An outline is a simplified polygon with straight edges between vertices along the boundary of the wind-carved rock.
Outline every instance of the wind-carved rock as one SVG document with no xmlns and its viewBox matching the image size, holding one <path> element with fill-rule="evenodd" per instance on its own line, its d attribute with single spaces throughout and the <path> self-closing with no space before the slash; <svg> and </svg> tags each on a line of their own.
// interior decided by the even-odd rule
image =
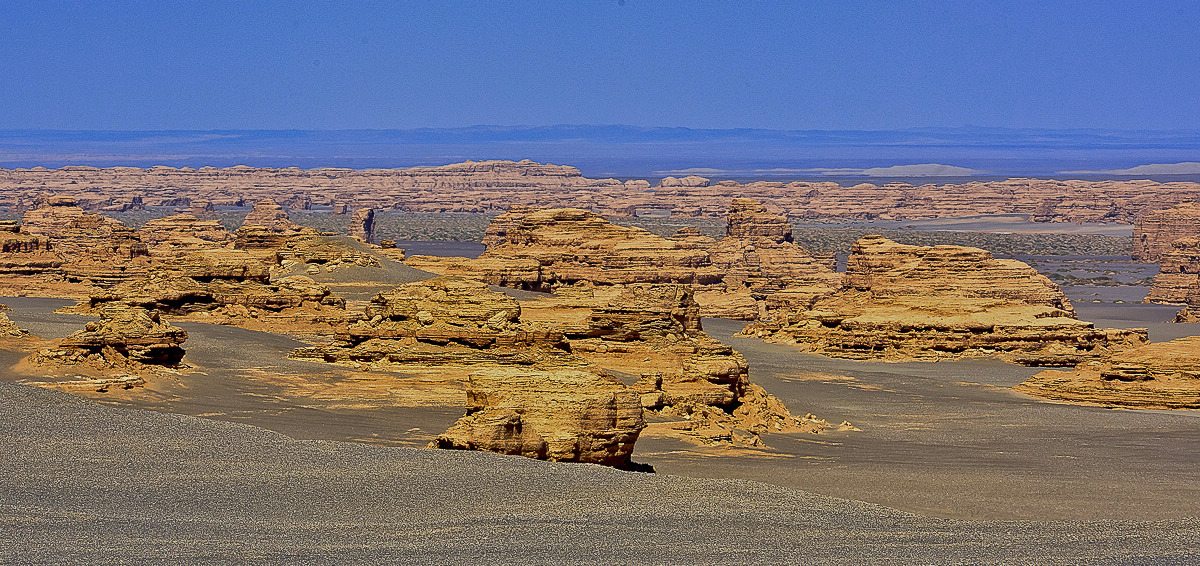
<svg viewBox="0 0 1200 566">
<path fill-rule="evenodd" d="M 351 217 L 348 231 L 349 236 L 357 238 L 367 243 L 376 243 L 375 236 L 375 209 L 367 208 L 356 209 Z"/>
<path fill-rule="evenodd" d="M 1123 407 L 1155 409 L 1200 409 L 1200 337 L 1193 336 L 1160 343 L 1153 343 L 1114 352 L 1106 358 L 1082 363 L 1070 371 L 1046 370 L 1013 388 L 1019 392 L 1062 401 Z"/>
<path fill-rule="evenodd" d="M 1147 262 L 1157 262 L 1165 254 L 1172 252 L 1174 242 L 1182 238 L 1193 237 L 1200 237 L 1200 204 L 1193 202 L 1185 202 L 1174 207 L 1145 214 L 1139 217 L 1134 224 L 1132 257 L 1134 261 Z"/>
<path fill-rule="evenodd" d="M 817 259 L 791 241 L 791 228 L 784 217 L 767 213 L 762 205 L 746 199 L 735 199 L 728 237 L 718 242 L 692 231 L 684 231 L 672 238 L 662 238 L 640 228 L 618 226 L 593 213 L 577 209 L 535 209 L 516 207 L 492 220 L 483 241 L 487 250 L 477 259 L 413 256 L 406 259 L 408 265 L 442 274 L 476 278 L 495 285 L 543 291 L 583 282 L 598 285 L 625 285 L 645 283 L 682 283 L 694 286 L 705 315 L 749 319 L 757 318 L 772 300 L 768 298 L 786 290 L 774 302 L 782 305 L 805 300 L 835 290 L 838 278 L 827 261 Z"/>
<path fill-rule="evenodd" d="M 177 366 L 185 355 L 181 345 L 187 338 L 187 331 L 160 320 L 157 312 L 122 304 L 109 304 L 99 311 L 100 320 L 88 322 L 84 329 L 73 333 L 59 341 L 57 346 L 35 355 L 35 362 L 40 364 L 91 365 L 97 368 L 128 368 L 144 365 Z"/>
<path fill-rule="evenodd" d="M 191 214 L 179 214 L 147 221 L 139 231 L 141 240 L 147 245 L 152 257 L 175 256 L 221 247 L 233 241 L 234 237 L 216 220 L 201 219 Z"/>
<path fill-rule="evenodd" d="M 437 438 L 433 445 L 439 448 L 480 450 L 554 461 L 586 462 L 623 468 L 629 467 L 635 441 L 646 425 L 639 396 L 625 387 L 619 379 L 600 372 L 566 369 L 545 371 L 516 368 L 498 368 L 469 375 L 467 414 Z"/>
<path fill-rule="evenodd" d="M 84 211 L 73 198 L 57 196 L 46 198 L 42 207 L 24 213 L 23 228 L 28 234 L 47 237 L 54 252 L 63 260 L 62 273 L 69 281 L 92 281 L 105 285 L 145 276 L 149 258 L 148 248 L 140 239 L 138 232 L 115 220 Z"/>
<path fill-rule="evenodd" d="M 245 219 L 242 226 L 236 232 L 234 247 L 238 249 L 255 250 L 275 250 L 284 245 L 290 237 L 303 234 L 318 235 L 315 230 L 301 226 L 291 221 L 286 210 L 270 198 L 257 202 Z"/>
<path fill-rule="evenodd" d="M 402 367 L 457 366 L 468 372 L 468 413 L 434 442 L 436 447 L 484 450 L 550 460 L 586 462 L 627 467 L 634 443 L 645 425 L 640 398 L 617 379 L 588 366 L 584 360 L 572 354 L 562 332 L 521 321 L 521 304 L 507 295 L 488 289 L 486 284 L 468 279 L 441 277 L 404 285 L 376 296 L 366 308 L 363 320 L 350 324 L 331 346 L 294 349 L 290 357 L 354 364 L 398 364 Z"/>
<path fill-rule="evenodd" d="M 1150 290 L 1145 300 L 1152 303 L 1167 304 L 1182 304 L 1186 305 L 1176 315 L 1175 322 L 1200 322 L 1200 237 L 1185 237 L 1173 241 L 1171 249 L 1160 256 L 1159 262 L 1160 266 L 1159 273 L 1155 276 Z"/>
<path fill-rule="evenodd" d="M 78 309 L 91 313 L 115 303 L 150 309 L 172 316 L 186 317 L 191 320 L 264 329 L 280 329 L 292 332 L 332 333 L 346 324 L 345 300 L 331 293 L 330 289 L 305 276 L 293 276 L 270 280 L 270 264 L 262 258 L 240 250 L 220 249 L 160 260 L 148 277 L 119 284 L 109 289 L 94 291 Z"/>
<path fill-rule="evenodd" d="M 363 319 L 352 323 L 337 335 L 333 346 L 301 348 L 292 351 L 291 357 L 317 359 L 329 362 L 365 362 L 408 363 L 428 365 L 495 363 L 529 365 L 556 360 L 567 354 L 567 347 L 561 332 L 522 323 L 520 319 L 521 307 L 515 299 L 489 289 L 485 283 L 453 277 L 440 277 L 429 280 L 406 284 L 375 296 L 365 310 Z M 569 360 L 562 363 L 579 365 L 577 360 Z"/>
<path fill-rule="evenodd" d="M 1125 348 L 1145 342 L 1146 330 L 1096 329 L 1092 323 L 1077 320 L 1071 303 L 1052 282 L 1021 261 L 997 259 L 982 249 L 958 246 L 921 247 L 898 244 L 879 236 L 867 236 L 854 244 L 842 289 L 770 322 L 755 323 L 742 332 L 800 346 L 804 350 L 837 357 L 893 360 L 994 356 L 1025 365 L 1066 366 L 1101 357 L 1111 349 Z"/>
</svg>

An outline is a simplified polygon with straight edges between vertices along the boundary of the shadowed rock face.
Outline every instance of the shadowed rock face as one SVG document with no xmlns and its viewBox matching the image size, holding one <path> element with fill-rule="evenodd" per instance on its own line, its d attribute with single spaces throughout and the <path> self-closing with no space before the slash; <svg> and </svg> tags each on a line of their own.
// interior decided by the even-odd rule
<svg viewBox="0 0 1200 566">
<path fill-rule="evenodd" d="M 131 363 L 177 366 L 185 353 L 181 345 L 187 338 L 187 331 L 160 320 L 157 312 L 122 304 L 108 304 L 100 312 L 100 320 L 87 323 L 85 329 L 73 333 L 60 341 L 57 347 L 40 353 L 37 360 L 42 363 L 56 362 L 66 364 L 91 363 L 112 367 L 124 367 Z"/>
<path fill-rule="evenodd" d="M 854 245 L 841 291 L 815 300 L 810 307 L 782 314 L 775 321 L 754 324 L 743 332 L 797 345 L 803 349 L 836 357 L 895 360 L 953 358 L 967 356 L 992 356 L 1027 365 L 1072 365 L 1104 355 L 1111 348 L 1128 347 L 1145 341 L 1145 330 L 1095 329 L 1091 323 L 1076 320 L 1073 308 L 1057 286 L 1025 264 L 1012 260 L 998 260 L 982 249 L 957 246 L 905 246 L 878 236 L 867 236 Z"/>
<path fill-rule="evenodd" d="M 637 438 L 646 425 L 639 396 L 613 377 L 588 371 L 568 369 L 546 371 L 512 368 L 496 368 L 471 374 L 469 378 L 467 414 L 436 439 L 435 444 L 438 448 L 483 450 L 555 461 L 585 462 L 627 468 Z"/>
<path fill-rule="evenodd" d="M 357 238 L 367 243 L 375 243 L 375 231 L 374 220 L 375 214 L 373 209 L 369 208 L 362 208 L 356 210 L 352 215 L 349 226 L 349 236 Z"/>
<path fill-rule="evenodd" d="M 1174 207 L 1145 214 L 1139 217 L 1134 225 L 1132 257 L 1134 261 L 1147 262 L 1155 262 L 1173 250 L 1173 242 L 1186 237 L 1200 237 L 1200 204 L 1193 202 L 1185 202 Z"/>
</svg>

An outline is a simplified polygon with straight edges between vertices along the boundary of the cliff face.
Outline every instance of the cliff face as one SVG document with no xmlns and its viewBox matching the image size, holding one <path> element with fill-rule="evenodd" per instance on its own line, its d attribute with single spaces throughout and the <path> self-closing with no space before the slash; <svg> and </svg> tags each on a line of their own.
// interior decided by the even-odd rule
<svg viewBox="0 0 1200 566">
<path fill-rule="evenodd" d="M 227 206 L 271 198 L 295 208 L 322 205 L 383 209 L 395 208 L 408 212 L 455 212 L 492 213 L 518 206 L 589 209 L 608 216 L 632 216 L 640 209 L 666 209 L 678 216 L 723 217 L 732 198 L 749 197 L 764 203 L 790 218 L 929 218 L 1008 213 L 1029 215 L 1035 220 L 1057 222 L 1132 222 L 1140 216 L 1178 203 L 1200 200 L 1200 184 L 1141 181 L 1102 181 L 1015 179 L 948 185 L 890 183 L 882 186 L 866 183 L 846 187 L 830 182 L 714 182 L 702 177 L 664 178 L 655 187 L 643 180 L 592 179 L 583 177 L 577 168 L 522 161 L 481 161 L 430 167 L 364 170 L 232 167 L 228 168 L 116 167 L 112 168 L 74 167 L 51 170 L 41 168 L 0 170 L 0 207 L 23 209 L 38 203 L 45 191 L 75 196 L 87 210 L 121 210 L 151 206 Z"/>
<path fill-rule="evenodd" d="M 1157 262 L 1163 255 L 1172 251 L 1173 242 L 1182 238 L 1200 236 L 1200 204 L 1193 202 L 1186 202 L 1172 208 L 1148 213 L 1139 217 L 1134 225 L 1132 257 L 1134 261 L 1149 262 Z"/>
<path fill-rule="evenodd" d="M 1171 247 L 1159 256 L 1160 269 L 1146 298 L 1146 302 L 1161 303 L 1188 303 L 1188 296 L 1200 290 L 1200 238 L 1192 237 L 1182 237 L 1171 242 Z"/>
<path fill-rule="evenodd" d="M 797 345 L 802 349 L 836 357 L 894 360 L 992 356 L 1027 365 L 1071 365 L 1100 356 L 1111 348 L 1144 342 L 1145 331 L 1095 329 L 1092 324 L 1077 320 L 1070 303 L 1053 283 L 1022 262 L 994 259 L 988 251 L 957 246 L 922 247 L 901 245 L 878 236 L 867 236 L 854 245 L 841 291 L 816 299 L 810 307 L 794 310 L 772 322 L 756 323 L 743 332 Z"/>
</svg>

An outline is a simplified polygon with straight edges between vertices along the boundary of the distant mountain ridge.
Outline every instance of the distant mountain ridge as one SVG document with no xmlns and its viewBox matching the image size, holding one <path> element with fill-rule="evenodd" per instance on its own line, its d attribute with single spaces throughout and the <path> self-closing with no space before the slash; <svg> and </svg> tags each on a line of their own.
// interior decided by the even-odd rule
<svg viewBox="0 0 1200 566">
<path fill-rule="evenodd" d="M 982 127 L 934 128 L 871 131 L 821 130 L 717 129 L 612 125 L 482 126 L 386 130 L 178 130 L 140 131 L 0 130 L 0 167 L 44 165 L 50 167 L 73 164 L 146 166 L 155 164 L 199 166 L 210 165 L 381 167 L 436 165 L 472 159 L 521 159 L 577 165 L 590 175 L 643 176 L 662 171 L 696 168 L 747 175 L 772 175 L 764 172 L 814 171 L 817 176 L 834 174 L 815 171 L 866 171 L 938 163 L 967 175 L 1047 175 L 1065 171 L 1137 174 L 1137 166 L 1200 161 L 1200 131 L 1011 129 Z"/>
</svg>

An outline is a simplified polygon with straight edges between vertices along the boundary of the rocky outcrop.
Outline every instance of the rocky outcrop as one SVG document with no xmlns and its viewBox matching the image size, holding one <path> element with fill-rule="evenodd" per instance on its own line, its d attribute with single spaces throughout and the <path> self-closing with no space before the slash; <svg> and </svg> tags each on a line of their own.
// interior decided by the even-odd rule
<svg viewBox="0 0 1200 566">
<path fill-rule="evenodd" d="M 7 280 L 19 278 L 13 282 L 18 284 L 25 282 L 27 277 L 32 276 L 61 274 L 63 259 L 51 251 L 50 237 L 31 234 L 23 230 L 20 224 L 14 221 L 0 221 L 0 275 Z"/>
<path fill-rule="evenodd" d="M 190 214 L 180 214 L 147 221 L 139 231 L 140 239 L 148 246 L 152 256 L 158 257 L 182 255 L 224 246 L 233 241 L 234 237 L 216 220 L 204 220 Z"/>
<path fill-rule="evenodd" d="M 1169 304 L 1187 303 L 1189 295 L 1200 290 L 1200 238 L 1192 237 L 1184 237 L 1173 241 L 1169 250 L 1161 254 L 1159 261 L 1160 265 L 1159 273 L 1155 277 L 1145 301 L 1154 303 Z"/>
<path fill-rule="evenodd" d="M 1185 202 L 1174 207 L 1148 213 L 1138 217 L 1134 225 L 1132 257 L 1134 261 L 1147 262 L 1158 262 L 1163 255 L 1173 251 L 1173 242 L 1182 238 L 1191 238 L 1200 237 L 1200 205 L 1195 202 Z"/>
<path fill-rule="evenodd" d="M 489 290 L 482 282 L 452 277 L 439 277 L 429 280 L 406 284 L 375 296 L 366 308 L 363 319 L 352 323 L 336 336 L 337 340 L 331 346 L 302 348 L 293 351 L 291 357 L 348 363 L 403 363 L 431 365 L 498 363 L 530 366 L 566 356 L 567 348 L 561 332 L 538 328 L 520 321 L 520 303 L 505 294 Z"/>
<path fill-rule="evenodd" d="M 518 207 L 493 219 L 483 240 L 488 249 L 477 259 L 412 256 L 405 260 L 408 265 L 442 274 L 476 278 L 492 284 L 542 291 L 583 282 L 598 285 L 625 285 L 645 283 L 684 283 L 695 287 L 706 315 L 750 319 L 758 318 L 770 295 L 790 289 L 789 301 L 806 291 L 808 297 L 833 291 L 838 278 L 826 261 L 816 259 L 791 241 L 790 224 L 781 216 L 768 214 L 762 204 L 739 198 L 734 204 L 729 237 L 717 242 L 693 232 L 683 232 L 668 240 L 642 229 L 618 226 L 593 213 L 576 209 L 537 210 Z"/>
<path fill-rule="evenodd" d="M 262 330 L 329 334 L 346 325 L 345 300 L 332 294 L 330 289 L 305 276 L 292 276 L 271 280 L 270 269 L 274 264 L 257 255 L 242 250 L 216 249 L 156 261 L 148 276 L 95 291 L 76 309 L 93 314 L 111 304 L 122 304 L 154 310 L 170 316 L 211 323 L 233 325 Z"/>
<path fill-rule="evenodd" d="M 1200 184 L 1188 182 L 1014 179 L 937 185 L 897 183 L 844 186 L 834 182 L 716 181 L 701 177 L 665 178 L 655 186 L 645 180 L 587 179 L 575 167 L 543 164 L 527 161 L 468 161 L 436 167 L 358 170 L 326 168 L 303 170 L 297 168 L 207 167 L 97 168 L 85 167 L 0 169 L 0 208 L 26 207 L 46 191 L 75 196 L 89 210 L 179 205 L 185 198 L 193 205 L 234 206 L 267 198 L 299 207 L 336 204 L 352 208 L 393 208 L 406 212 L 497 213 L 515 206 L 588 209 L 607 216 L 632 216 L 645 209 L 665 210 L 676 216 L 723 217 L 733 197 L 755 198 L 791 218 L 895 219 L 970 216 L 992 214 L 1026 214 L 1035 220 L 1053 222 L 1131 222 L 1147 213 L 1200 198 Z"/>
<path fill-rule="evenodd" d="M 514 368 L 497 368 L 471 374 L 469 378 L 467 414 L 437 438 L 434 444 L 437 448 L 482 450 L 554 461 L 586 462 L 623 468 L 630 466 L 630 457 L 639 434 L 646 426 L 639 396 L 625 387 L 619 380 L 604 373 L 570 369 L 545 371 Z"/>
<path fill-rule="evenodd" d="M 73 333 L 59 341 L 55 347 L 42 351 L 34 356 L 35 362 L 41 364 L 90 365 L 97 368 L 127 368 L 145 365 L 175 366 L 179 364 L 185 352 L 181 346 L 187 337 L 187 332 L 160 320 L 157 312 L 122 304 L 109 304 L 99 311 L 100 320 L 87 323 L 85 329 Z"/>
<path fill-rule="evenodd" d="M 15 338 L 23 337 L 29 334 L 27 330 L 21 328 L 8 317 L 3 311 L 11 310 L 7 305 L 0 304 L 0 337 Z"/>
<path fill-rule="evenodd" d="M 43 206 L 25 213 L 23 220 L 23 228 L 28 234 L 47 237 L 54 251 L 63 261 L 61 268 L 64 276 L 71 281 L 91 281 L 104 285 L 145 276 L 149 258 L 148 248 L 140 239 L 138 232 L 118 221 L 85 211 L 79 207 L 74 199 L 66 197 L 50 197 L 45 200 Z"/>
<path fill-rule="evenodd" d="M 1071 371 L 1043 371 L 1014 388 L 1021 393 L 1062 401 L 1110 406 L 1153 409 L 1200 409 L 1200 337 L 1193 336 L 1160 343 L 1148 344 L 1113 353 L 1105 359 L 1080 364 Z"/>
<path fill-rule="evenodd" d="M 376 243 L 375 236 L 375 213 L 374 209 L 368 208 L 361 208 L 356 210 L 351 217 L 348 232 L 349 236 L 357 238 L 366 243 Z"/>
<path fill-rule="evenodd" d="M 298 225 L 291 221 L 286 210 L 269 197 L 257 202 L 245 219 L 242 226 L 236 231 L 234 247 L 240 249 L 263 251 L 277 249 L 284 245 L 290 237 L 303 234 L 314 236 L 318 235 L 315 230 Z"/>
<path fill-rule="evenodd" d="M 1145 342 L 1146 330 L 1097 329 L 1090 323 L 1077 320 L 1070 302 L 1052 282 L 1021 261 L 996 259 L 982 249 L 957 246 L 922 247 L 901 245 L 878 236 L 868 236 L 855 243 L 841 290 L 817 299 L 809 307 L 781 312 L 775 320 L 753 324 L 742 332 L 800 346 L 803 350 L 836 357 L 891 360 L 928 359 L 991 356 L 1026 365 L 1045 366 L 1066 366 L 1101 357 L 1111 350 Z"/>
</svg>

